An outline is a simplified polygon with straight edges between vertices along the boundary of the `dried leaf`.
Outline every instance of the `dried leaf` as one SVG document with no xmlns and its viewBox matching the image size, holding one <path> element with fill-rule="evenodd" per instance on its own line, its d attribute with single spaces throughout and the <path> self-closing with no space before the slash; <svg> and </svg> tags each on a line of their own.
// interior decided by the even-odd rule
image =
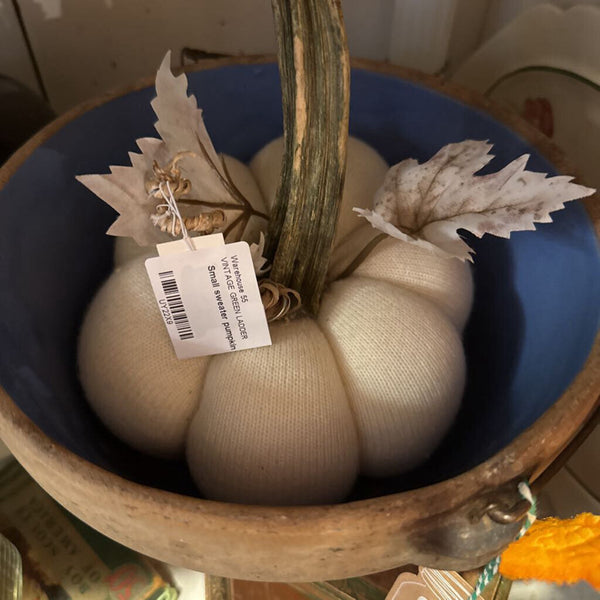
<svg viewBox="0 0 600 600">
<path fill-rule="evenodd" d="M 210 199 L 214 202 L 233 200 L 232 196 L 224 186 L 223 181 L 226 177 L 221 158 L 216 153 L 205 126 L 202 116 L 202 110 L 198 108 L 196 98 L 187 94 L 188 81 L 184 74 L 175 77 L 170 70 L 171 53 L 167 52 L 158 70 L 155 83 L 157 95 L 150 104 L 158 118 L 155 127 L 167 147 L 171 157 L 185 153 L 178 165 L 191 182 L 195 195 L 203 199 Z"/>
<path fill-rule="evenodd" d="M 595 190 L 571 183 L 572 178 L 566 176 L 548 177 L 543 174 L 525 170 L 529 155 L 523 155 L 496 173 L 478 176 L 474 175 L 494 157 L 489 152 L 491 145 L 482 141 L 467 140 L 445 146 L 427 162 L 420 164 L 414 159 L 404 160 L 389 170 L 382 186 L 375 195 L 373 210 L 353 209 L 369 220 L 373 226 L 392 236 L 427 248 L 439 254 L 471 261 L 472 250 L 460 237 L 456 230 L 465 229 L 479 237 L 486 233 L 508 238 L 512 231 L 535 229 L 535 222 L 551 222 L 550 213 L 564 207 L 565 202 L 591 195 Z"/>
<path fill-rule="evenodd" d="M 174 77 L 170 70 L 170 53 L 166 54 L 157 73 L 156 82 L 157 97 L 152 101 L 152 106 L 158 117 L 156 128 L 162 139 L 145 138 L 136 140 L 142 154 L 130 153 L 131 167 L 121 166 L 110 167 L 110 175 L 84 175 L 76 178 L 117 211 L 120 215 L 107 232 L 112 235 L 132 237 L 141 246 L 151 245 L 172 239 L 168 233 L 163 233 L 157 225 L 166 222 L 173 222 L 175 216 L 165 208 L 160 189 L 161 173 L 174 177 L 174 197 L 182 217 L 190 219 L 204 213 L 223 212 L 225 219 L 224 234 L 228 243 L 242 238 L 251 219 L 263 220 L 266 227 L 267 217 L 262 206 L 254 207 L 235 185 L 221 156 L 217 154 L 208 134 L 194 96 L 187 96 L 187 80 L 185 75 Z M 180 227 L 174 227 L 170 233 L 180 232 Z"/>
<path fill-rule="evenodd" d="M 263 256 L 265 245 L 265 237 L 263 232 L 260 232 L 259 243 L 250 243 L 250 250 L 255 272 L 258 277 L 266 274 L 270 270 L 270 266 L 267 266 L 268 260 Z"/>
<path fill-rule="evenodd" d="M 77 176 L 78 180 L 118 212 L 119 216 L 108 230 L 108 234 L 116 236 L 130 236 L 142 247 L 168 241 L 172 238 L 153 225 L 151 217 L 156 211 L 156 200 L 148 195 L 145 188 L 146 174 L 152 171 L 153 160 L 163 163 L 168 161 L 168 152 L 164 141 L 152 138 L 143 138 L 136 141 L 142 153 L 128 153 L 133 167 L 119 166 L 110 166 L 110 174 L 105 175 L 95 174 Z"/>
</svg>

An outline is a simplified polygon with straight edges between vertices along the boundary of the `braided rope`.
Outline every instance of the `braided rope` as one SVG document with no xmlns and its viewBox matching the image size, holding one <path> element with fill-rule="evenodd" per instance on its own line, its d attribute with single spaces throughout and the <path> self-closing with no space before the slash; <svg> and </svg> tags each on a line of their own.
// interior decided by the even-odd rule
<svg viewBox="0 0 600 600">
<path fill-rule="evenodd" d="M 474 590 L 467 600 L 478 600 L 480 595 L 498 572 L 501 559 L 498 555 L 487 564 L 479 577 Z M 531 504 L 524 523 L 515 539 L 520 539 L 526 532 L 536 519 L 536 501 L 527 482 L 525 481 L 519 483 L 518 488 L 520 495 Z"/>
</svg>

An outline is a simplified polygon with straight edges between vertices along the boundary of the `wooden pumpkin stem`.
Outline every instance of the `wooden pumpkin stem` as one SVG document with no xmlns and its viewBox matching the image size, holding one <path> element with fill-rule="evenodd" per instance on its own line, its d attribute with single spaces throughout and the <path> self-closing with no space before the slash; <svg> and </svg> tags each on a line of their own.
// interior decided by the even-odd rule
<svg viewBox="0 0 600 600">
<path fill-rule="evenodd" d="M 270 276 L 276 282 L 299 291 L 305 308 L 316 314 L 323 291 L 335 230 L 345 171 L 349 113 L 349 57 L 339 0 L 272 0 L 274 17 L 279 47 L 278 54 L 282 86 L 285 149 L 276 203 L 270 224 L 268 253 L 273 265 Z"/>
</svg>

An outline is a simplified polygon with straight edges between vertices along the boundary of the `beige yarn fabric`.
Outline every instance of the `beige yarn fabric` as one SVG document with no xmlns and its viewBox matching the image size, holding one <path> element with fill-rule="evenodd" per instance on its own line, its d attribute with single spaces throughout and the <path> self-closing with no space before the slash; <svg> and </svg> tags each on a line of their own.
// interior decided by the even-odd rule
<svg viewBox="0 0 600 600">
<path fill-rule="evenodd" d="M 389 237 L 378 244 L 362 263 L 354 271 L 355 275 L 386 281 L 412 290 L 436 303 L 450 318 L 461 332 L 472 309 L 473 285 L 471 270 L 468 264 L 457 259 L 441 257 L 423 248 Z"/>
<path fill-rule="evenodd" d="M 93 409 L 117 436 L 143 452 L 172 457 L 185 451 L 192 476 L 207 497 L 226 501 L 262 504 L 322 504 L 344 500 L 359 472 L 372 476 L 396 475 L 417 465 L 431 454 L 452 423 L 459 406 L 465 379 L 465 361 L 460 335 L 473 301 L 470 268 L 456 260 L 443 258 L 391 238 L 380 243 L 350 277 L 333 283 L 324 296 L 317 320 L 302 317 L 271 325 L 273 346 L 183 361 L 176 358 L 156 304 L 144 266 L 148 249 L 139 249 L 137 257 L 126 241 L 118 241 L 115 257 L 119 265 L 95 297 L 89 309 L 80 335 L 79 358 L 80 378 Z M 338 239 L 364 222 L 351 211 L 353 206 L 368 207 L 388 165 L 368 146 L 356 140 L 350 142 L 348 169 Z M 276 141 L 263 149 L 251 163 L 258 186 L 246 166 L 230 162 L 230 173 L 247 198 L 258 193 L 259 186 L 270 200 L 279 174 L 281 142 Z"/>
<path fill-rule="evenodd" d="M 352 209 L 356 207 L 363 208 L 371 208 L 373 197 L 382 182 L 389 167 L 383 158 L 372 148 L 357 138 L 349 137 L 347 148 L 347 164 L 344 191 L 340 207 L 334 245 L 352 231 L 360 226 L 363 221 Z M 268 144 L 255 155 L 250 164 L 250 168 L 256 179 L 270 210 L 273 205 L 279 181 L 281 165 L 284 147 L 282 138 L 277 138 Z"/>
<path fill-rule="evenodd" d="M 189 431 L 188 460 L 191 471 L 198 485 L 210 498 L 259 504 L 305 504 L 334 502 L 348 494 L 358 473 L 358 447 L 355 427 L 345 391 L 329 345 L 316 323 L 308 319 L 299 319 L 275 325 L 271 327 L 273 346 L 216 356 L 212 360 L 200 404 Z"/>
<path fill-rule="evenodd" d="M 464 386 L 465 364 L 461 340 L 454 326 L 434 304 L 411 291 L 383 282 L 357 277 L 350 277 L 333 284 L 323 300 L 318 320 L 334 351 L 355 417 L 359 433 L 362 474 L 374 476 L 386 476 L 400 473 L 417 465 L 426 459 L 445 434 L 457 411 Z"/>
<path fill-rule="evenodd" d="M 87 313 L 80 333 L 78 359 L 80 379 L 92 408 L 109 429 L 121 439 L 135 448 L 150 454 L 165 457 L 175 457 L 183 454 L 188 425 L 199 400 L 205 371 L 210 359 L 205 357 L 179 361 L 174 353 L 155 299 L 142 259 L 136 259 L 115 270 L 96 295 Z"/>
</svg>

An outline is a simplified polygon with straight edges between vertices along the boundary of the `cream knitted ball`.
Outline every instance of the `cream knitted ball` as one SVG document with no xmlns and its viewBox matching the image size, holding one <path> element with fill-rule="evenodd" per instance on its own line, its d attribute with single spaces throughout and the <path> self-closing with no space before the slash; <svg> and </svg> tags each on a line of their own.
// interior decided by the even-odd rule
<svg viewBox="0 0 600 600">
<path fill-rule="evenodd" d="M 358 473 L 359 456 L 356 430 L 351 410 L 332 350 L 318 325 L 312 319 L 298 319 L 285 323 L 274 324 L 271 328 L 273 346 L 213 357 L 205 382 L 202 397 L 188 433 L 187 458 L 198 486 L 209 496 L 224 500 L 274 504 L 317 503 L 343 498 L 349 491 Z"/>
<path fill-rule="evenodd" d="M 95 296 L 85 318 L 80 334 L 78 353 L 79 375 L 89 403 L 106 426 L 121 439 L 137 449 L 158 456 L 171 458 L 183 455 L 187 430 L 198 403 L 199 393 L 210 358 L 204 357 L 187 360 L 177 360 L 168 338 L 144 265 L 144 256 L 117 267 Z"/>
<path fill-rule="evenodd" d="M 306 504 L 338 502 L 346 496 L 359 473 L 376 476 L 394 475 L 416 466 L 430 455 L 448 429 L 458 409 L 465 381 L 465 360 L 460 336 L 473 299 L 470 268 L 454 259 L 446 259 L 391 238 L 380 243 L 351 275 L 328 286 L 317 320 L 302 316 L 271 325 L 272 346 L 208 357 L 177 361 L 160 315 L 143 265 L 145 256 L 131 257 L 115 270 L 93 300 L 82 328 L 79 349 L 80 377 L 92 407 L 111 430 L 134 447 L 154 455 L 173 456 L 185 452 L 191 472 L 200 489 L 210 498 L 236 502 L 266 504 Z M 387 168 L 384 161 L 363 143 L 352 141 L 349 150 L 349 164 L 336 241 L 349 236 L 362 222 L 350 212 L 353 206 L 367 207 Z M 272 201 L 274 172 L 278 173 L 282 143 L 276 142 L 263 149 L 250 165 L 268 206 Z"/>
</svg>

